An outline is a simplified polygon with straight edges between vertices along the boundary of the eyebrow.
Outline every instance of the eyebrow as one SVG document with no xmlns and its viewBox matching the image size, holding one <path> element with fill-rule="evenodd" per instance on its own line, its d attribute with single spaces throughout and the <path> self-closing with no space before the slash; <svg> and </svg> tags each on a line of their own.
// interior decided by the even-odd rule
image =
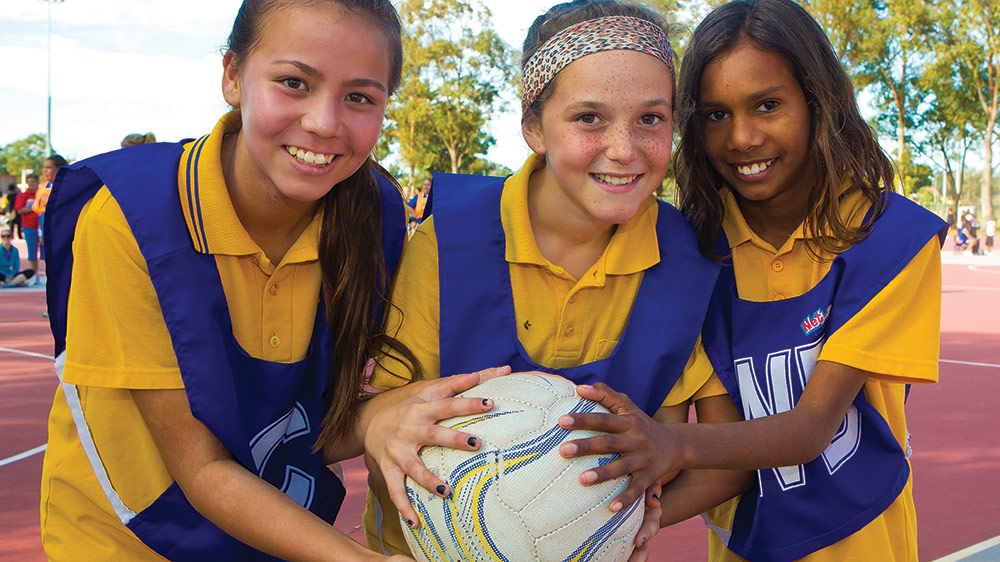
<svg viewBox="0 0 1000 562">
<path fill-rule="evenodd" d="M 756 99 L 766 97 L 780 91 L 787 90 L 787 87 L 782 85 L 776 85 L 747 95 L 746 98 Z M 703 106 L 723 106 L 726 104 L 712 100 L 704 100 L 698 105 Z"/>
<path fill-rule="evenodd" d="M 274 64 L 290 64 L 309 76 L 315 78 L 323 79 L 324 75 L 321 71 L 301 61 L 285 59 L 274 60 Z M 354 78 L 344 82 L 344 85 L 355 87 L 373 87 L 383 92 L 387 92 L 387 88 L 385 84 L 375 79 L 363 78 Z"/>
<path fill-rule="evenodd" d="M 567 107 L 567 111 L 576 111 L 590 109 L 597 110 L 613 104 L 603 102 L 591 101 L 582 101 L 574 103 Z M 672 107 L 672 101 L 668 98 L 665 97 L 648 100 L 639 104 L 644 108 L 654 107 L 662 105 Z"/>
</svg>

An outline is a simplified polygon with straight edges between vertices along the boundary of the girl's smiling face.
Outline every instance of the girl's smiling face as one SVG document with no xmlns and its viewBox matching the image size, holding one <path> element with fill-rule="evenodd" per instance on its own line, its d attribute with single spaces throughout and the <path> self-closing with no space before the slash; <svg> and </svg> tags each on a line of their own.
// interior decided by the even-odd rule
<svg viewBox="0 0 1000 562">
<path fill-rule="evenodd" d="M 319 200 L 336 184 L 351 176 L 371 153 L 380 132 L 387 100 L 390 66 L 387 43 L 381 30 L 364 17 L 328 1 L 314 4 L 295 3 L 273 9 L 265 16 L 258 41 L 245 60 L 237 60 L 231 51 L 224 59 L 223 93 L 228 104 L 241 109 L 242 128 L 232 156 L 236 186 L 273 199 L 310 203 Z"/>
<path fill-rule="evenodd" d="M 811 130 L 811 113 L 803 92 L 786 59 L 779 54 L 759 49 L 747 40 L 741 40 L 731 51 L 711 61 L 704 69 L 700 83 L 699 113 L 706 154 L 713 167 L 737 193 L 742 203 L 774 209 L 801 208 L 801 217 L 805 215 L 809 191 L 816 179 L 815 165 L 810 156 Z"/>
<path fill-rule="evenodd" d="M 525 139 L 534 152 L 545 156 L 546 162 L 541 190 L 548 190 L 546 197 L 571 219 L 604 228 L 628 221 L 661 183 L 669 167 L 673 129 L 672 125 L 673 77 L 667 65 L 652 55 L 633 50 L 612 50 L 586 55 L 566 66 L 557 76 L 554 91 L 545 102 L 540 119 L 528 118 L 522 127 Z"/>
</svg>

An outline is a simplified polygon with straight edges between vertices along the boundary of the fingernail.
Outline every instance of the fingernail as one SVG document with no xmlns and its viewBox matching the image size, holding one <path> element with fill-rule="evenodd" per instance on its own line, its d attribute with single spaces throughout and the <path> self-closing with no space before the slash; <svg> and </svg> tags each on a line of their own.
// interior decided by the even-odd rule
<svg viewBox="0 0 1000 562">
<path fill-rule="evenodd" d="M 469 437 L 467 440 L 468 445 L 473 447 L 476 446 L 477 441 L 477 437 Z"/>
<path fill-rule="evenodd" d="M 611 504 L 610 509 L 613 512 L 617 512 L 621 510 L 622 508 L 622 503 L 617 501 Z"/>
<path fill-rule="evenodd" d="M 560 449 L 561 453 L 566 456 L 571 456 L 576 454 L 579 448 L 575 444 L 571 443 L 566 443 L 562 445 L 561 444 Z"/>
<path fill-rule="evenodd" d="M 407 519 L 406 522 L 409 528 L 413 529 L 414 528 L 414 522 L 411 520 Z"/>
<path fill-rule="evenodd" d="M 582 385 L 577 385 L 581 388 L 588 389 L 592 389 L 593 387 L 592 385 L 586 384 L 580 384 Z"/>
<path fill-rule="evenodd" d="M 582 474 L 582 479 L 585 484 L 591 484 L 597 480 L 597 474 L 592 471 L 587 471 Z"/>
<path fill-rule="evenodd" d="M 564 427 L 568 427 L 572 426 L 573 422 L 573 418 L 570 416 L 561 416 L 558 421 L 559 425 Z"/>
<path fill-rule="evenodd" d="M 444 485 L 438 485 L 436 488 L 437 493 L 442 496 L 444 496 L 445 492 L 446 489 Z"/>
<path fill-rule="evenodd" d="M 652 496 L 655 501 L 659 502 L 659 495 L 655 494 L 652 495 Z"/>
<path fill-rule="evenodd" d="M 488 406 L 490 401 L 490 400 L 485 398 L 483 399 L 482 400 L 482 405 L 484 406 Z"/>
<path fill-rule="evenodd" d="M 640 548 L 646 544 L 647 540 L 647 538 L 646 537 L 642 537 L 640 545 Z"/>
</svg>

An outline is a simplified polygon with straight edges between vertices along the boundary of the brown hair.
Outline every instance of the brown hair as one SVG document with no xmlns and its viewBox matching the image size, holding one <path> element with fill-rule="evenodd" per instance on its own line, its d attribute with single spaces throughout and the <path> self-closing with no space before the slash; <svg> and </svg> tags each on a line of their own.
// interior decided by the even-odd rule
<svg viewBox="0 0 1000 562">
<path fill-rule="evenodd" d="M 564 29 L 585 21 L 605 17 L 618 16 L 631 17 L 648 21 L 658 26 L 669 36 L 668 27 L 663 17 L 650 8 L 625 0 L 574 0 L 553 6 L 544 14 L 537 17 L 529 29 L 522 46 L 522 75 L 527 62 L 535 52 L 554 36 Z M 542 108 L 554 91 L 559 78 L 558 73 L 543 89 L 536 99 L 522 116 L 522 122 L 530 118 L 540 119 Z"/>
<path fill-rule="evenodd" d="M 152 131 L 145 134 L 135 133 L 127 135 L 121 142 L 121 146 L 124 147 L 136 146 L 145 144 L 156 143 L 156 138 Z"/>
<path fill-rule="evenodd" d="M 718 258 L 713 246 L 723 221 L 723 203 L 718 190 L 728 186 L 708 160 L 704 150 L 701 117 L 698 113 L 702 72 L 708 64 L 731 51 L 741 41 L 748 41 L 757 48 L 781 55 L 787 61 L 803 92 L 812 114 L 809 153 L 816 167 L 818 180 L 808 195 L 808 213 L 805 220 L 806 232 L 831 234 L 807 240 L 809 251 L 818 258 L 818 252 L 839 253 L 866 237 L 874 220 L 883 212 L 883 191 L 893 184 L 894 174 L 891 162 L 879 146 L 871 129 L 859 113 L 851 81 L 822 29 L 806 10 L 791 0 L 736 0 L 713 10 L 696 29 L 684 57 L 679 75 L 677 111 L 680 140 L 675 157 L 675 169 L 681 209 L 696 229 L 702 254 Z M 843 197 L 858 190 L 872 203 L 872 214 L 860 227 L 852 228 L 841 218 L 840 205 Z"/>
<path fill-rule="evenodd" d="M 365 369 L 368 360 L 387 349 L 413 362 L 413 356 L 405 346 L 390 336 L 381 333 L 381 324 L 376 312 L 378 303 L 387 301 L 390 279 L 383 253 L 381 232 L 382 212 L 380 191 L 373 174 L 378 173 L 396 183 L 370 156 L 356 172 L 329 191 L 322 201 L 324 215 L 320 233 L 319 250 L 327 326 L 332 338 L 331 375 L 328 380 L 327 397 L 328 406 L 316 447 L 340 443 L 352 428 L 362 399 Z M 367 18 L 383 31 L 390 64 L 389 95 L 399 86 L 402 68 L 401 27 L 397 12 L 389 0 L 243 0 L 227 43 L 237 63 L 246 59 L 260 39 L 266 16 L 272 9 L 299 3 L 315 4 L 329 1 Z"/>
</svg>

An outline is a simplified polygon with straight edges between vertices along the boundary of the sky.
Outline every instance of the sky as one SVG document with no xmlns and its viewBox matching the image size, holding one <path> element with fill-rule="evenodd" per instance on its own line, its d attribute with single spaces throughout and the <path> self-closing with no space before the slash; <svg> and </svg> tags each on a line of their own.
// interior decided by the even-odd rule
<svg viewBox="0 0 1000 562">
<path fill-rule="evenodd" d="M 126 134 L 153 132 L 159 141 L 173 141 L 207 134 L 227 108 L 221 94 L 222 48 L 241 0 L 67 0 L 50 4 L 45 0 L 0 0 L 0 146 L 47 130 L 49 11 L 51 7 L 51 120 L 53 148 L 72 161 L 118 148 Z M 530 23 L 556 0 L 484 0 L 493 15 L 494 26 L 508 45 L 519 46 Z M 509 99 L 508 112 L 494 119 L 492 134 L 498 140 L 486 157 L 513 169 L 518 169 L 529 152 L 520 134 L 518 104 Z"/>
</svg>

